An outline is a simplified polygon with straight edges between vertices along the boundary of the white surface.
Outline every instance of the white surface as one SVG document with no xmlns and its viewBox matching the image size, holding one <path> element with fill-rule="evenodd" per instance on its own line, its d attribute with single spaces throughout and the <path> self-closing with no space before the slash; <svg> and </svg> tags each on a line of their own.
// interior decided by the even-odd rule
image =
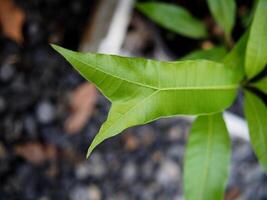
<svg viewBox="0 0 267 200">
<path fill-rule="evenodd" d="M 121 2 L 119 2 L 113 17 L 107 36 L 102 42 L 100 46 L 99 51 L 101 53 L 115 54 L 119 54 L 127 29 L 131 16 L 132 11 L 134 3 L 134 0 L 118 0 Z"/>
<path fill-rule="evenodd" d="M 249 139 L 249 134 L 248 127 L 246 121 L 242 118 L 236 115 L 229 112 L 224 112 L 224 119 L 228 130 L 231 137 L 238 137 L 248 141 Z M 183 116 L 182 118 L 190 121 L 193 122 L 196 117 L 187 116 Z"/>
<path fill-rule="evenodd" d="M 249 133 L 247 124 L 245 120 L 240 117 L 228 112 L 225 112 L 224 114 L 224 118 L 228 129 L 231 135 L 235 137 L 239 137 L 245 139 L 245 140 L 249 140 Z"/>
</svg>

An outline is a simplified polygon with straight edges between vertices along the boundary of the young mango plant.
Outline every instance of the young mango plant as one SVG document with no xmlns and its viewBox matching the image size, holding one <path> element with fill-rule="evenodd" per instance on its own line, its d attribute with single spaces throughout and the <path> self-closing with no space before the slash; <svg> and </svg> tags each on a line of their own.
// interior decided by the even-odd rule
<svg viewBox="0 0 267 200">
<path fill-rule="evenodd" d="M 148 123 L 160 118 L 178 115 L 198 115 L 190 132 L 185 156 L 184 177 L 184 192 L 187 200 L 206 200 L 223 199 L 225 186 L 228 177 L 231 149 L 231 142 L 221 113 L 230 106 L 236 98 L 237 90 L 242 89 L 244 93 L 244 109 L 250 132 L 250 139 L 255 152 L 263 168 L 267 172 L 267 107 L 260 97 L 249 89 L 253 87 L 267 96 L 267 76 L 258 81 L 254 81 L 256 76 L 264 69 L 267 62 L 267 0 L 258 0 L 250 28 L 240 39 L 231 51 L 226 54 L 226 50 L 220 47 L 207 51 L 200 50 L 192 53 L 179 61 L 165 62 L 139 58 L 132 58 L 101 54 L 74 52 L 55 45 L 51 46 L 67 59 L 82 76 L 95 85 L 112 104 L 106 121 L 100 129 L 89 148 L 87 157 L 91 154 L 95 147 L 105 140 L 118 134 L 129 127 Z M 137 9 L 141 10 L 163 26 L 176 32 L 194 38 L 204 38 L 208 36 L 204 25 L 184 9 L 166 4 L 145 3 L 137 5 Z M 207 1 L 212 14 L 220 26 L 224 29 L 227 40 L 231 37 L 231 31 L 234 25 L 235 5 L 233 0 L 214 0 Z M 159 16 L 164 9 L 164 19 Z"/>
</svg>

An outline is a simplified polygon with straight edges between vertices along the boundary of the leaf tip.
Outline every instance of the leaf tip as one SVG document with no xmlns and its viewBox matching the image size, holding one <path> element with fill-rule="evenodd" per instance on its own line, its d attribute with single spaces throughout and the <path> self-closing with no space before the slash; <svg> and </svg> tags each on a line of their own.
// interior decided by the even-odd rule
<svg viewBox="0 0 267 200">
<path fill-rule="evenodd" d="M 89 146 L 86 156 L 86 159 L 89 159 L 90 155 L 91 155 L 93 150 L 90 144 L 90 148 Z"/>
<path fill-rule="evenodd" d="M 60 52 L 60 50 L 64 49 L 58 45 L 50 43 L 50 45 L 55 51 Z"/>
</svg>

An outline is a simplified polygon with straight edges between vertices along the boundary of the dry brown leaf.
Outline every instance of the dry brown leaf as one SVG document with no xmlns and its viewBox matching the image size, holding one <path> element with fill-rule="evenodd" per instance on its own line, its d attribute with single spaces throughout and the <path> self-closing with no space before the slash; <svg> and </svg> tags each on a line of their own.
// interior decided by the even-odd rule
<svg viewBox="0 0 267 200">
<path fill-rule="evenodd" d="M 65 131 L 70 134 L 74 134 L 79 132 L 84 126 L 91 116 L 94 110 L 97 99 L 97 92 L 95 86 L 89 83 L 85 83 L 81 85 L 73 92 L 71 99 L 71 106 L 72 112 L 70 116 L 66 121 L 64 127 Z"/>
<path fill-rule="evenodd" d="M 12 0 L 0 0 L 0 24 L 2 28 L 3 34 L 18 43 L 23 43 L 22 27 L 25 20 L 25 13 L 21 9 L 16 6 Z"/>
<path fill-rule="evenodd" d="M 240 197 L 240 193 L 241 193 L 239 188 L 235 187 L 231 187 L 226 193 L 224 200 L 236 200 Z"/>
<path fill-rule="evenodd" d="M 36 142 L 30 142 L 28 143 L 15 146 L 15 153 L 20 156 L 21 156 L 29 162 L 37 165 L 40 164 L 41 164 L 45 161 L 53 159 L 57 158 L 56 157 L 57 151 L 55 147 L 50 145 L 48 146 L 46 146 Z"/>
<path fill-rule="evenodd" d="M 137 137 L 132 134 L 128 133 L 126 134 L 124 134 L 122 138 L 123 138 L 124 148 L 128 151 L 133 151 L 137 149 L 138 149 L 138 148 L 140 145 L 140 143 Z"/>
</svg>

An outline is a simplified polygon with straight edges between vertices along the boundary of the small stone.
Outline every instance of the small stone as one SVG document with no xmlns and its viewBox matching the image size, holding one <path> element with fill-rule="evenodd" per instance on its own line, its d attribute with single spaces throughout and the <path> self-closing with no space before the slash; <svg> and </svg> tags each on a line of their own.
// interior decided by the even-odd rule
<svg viewBox="0 0 267 200">
<path fill-rule="evenodd" d="M 100 189 L 95 185 L 91 185 L 93 186 L 89 186 L 88 190 L 89 196 L 89 200 L 100 200 L 102 195 L 101 196 L 101 192 Z"/>
<path fill-rule="evenodd" d="M 90 157 L 86 165 L 88 172 L 88 177 L 89 175 L 94 177 L 99 178 L 103 177 L 107 172 L 106 164 L 103 159 L 100 153 L 96 152 L 94 152 Z"/>
<path fill-rule="evenodd" d="M 162 161 L 163 157 L 163 156 L 162 152 L 158 151 L 156 151 L 152 154 L 152 158 L 151 159 L 156 163 L 158 163 Z"/>
<path fill-rule="evenodd" d="M 157 177 L 156 177 L 158 182 L 162 185 L 167 185 L 175 182 L 179 182 L 180 181 L 180 177 L 181 171 L 180 167 L 178 164 L 171 160 L 166 159 L 161 162 L 161 165 L 157 173 Z"/>
<path fill-rule="evenodd" d="M 24 121 L 24 128 L 28 135 L 29 135 L 31 139 L 35 139 L 37 136 L 37 125 L 33 117 L 31 116 L 27 116 Z"/>
<path fill-rule="evenodd" d="M 88 187 L 84 186 L 78 186 L 71 192 L 70 197 L 71 200 L 100 200 L 102 195 L 100 190 L 96 185 L 92 185 Z"/>
<path fill-rule="evenodd" d="M 184 197 L 181 195 L 176 195 L 174 198 L 174 200 L 184 200 Z"/>
<path fill-rule="evenodd" d="M 178 126 L 174 126 L 173 128 L 172 126 L 168 132 L 168 139 L 171 141 L 178 141 L 182 139 L 183 138 L 183 134 L 181 133 L 183 133 L 182 128 Z"/>
<path fill-rule="evenodd" d="M 172 145 L 168 148 L 167 153 L 167 154 L 169 158 L 181 161 L 183 160 L 184 152 L 185 149 L 183 148 L 185 148 L 184 145 L 175 144 L 173 145 Z"/>
<path fill-rule="evenodd" d="M 40 123 L 46 124 L 52 122 L 54 120 L 55 116 L 54 110 L 55 110 L 53 105 L 50 102 L 46 101 L 42 101 L 42 102 L 38 104 L 36 112 L 37 116 L 38 119 Z"/>
<path fill-rule="evenodd" d="M 245 173 L 244 174 L 245 178 L 245 182 L 248 184 L 252 182 L 260 182 L 263 178 L 265 174 L 263 168 L 258 164 L 253 167 L 254 166 L 249 166 L 249 168 L 247 168 L 247 172 Z"/>
<path fill-rule="evenodd" d="M 254 155 L 250 145 L 248 143 L 244 143 L 243 145 L 238 146 L 233 153 L 232 159 L 233 163 L 239 163 L 243 161 L 243 162 L 246 161 L 252 161 L 254 159 Z"/>
<path fill-rule="evenodd" d="M 154 171 L 155 173 L 153 163 L 151 161 L 147 161 L 141 166 L 141 170 L 142 176 L 145 180 L 152 180 L 154 175 Z"/>
<path fill-rule="evenodd" d="M 129 194 L 126 194 L 122 192 L 115 192 L 117 193 L 112 193 L 110 194 L 108 199 L 111 200 L 125 200 L 129 198 Z"/>
<path fill-rule="evenodd" d="M 46 196 L 43 196 L 38 199 L 39 200 L 50 200 L 50 198 Z"/>
<path fill-rule="evenodd" d="M 157 189 L 155 186 L 151 185 L 147 187 L 147 188 L 142 191 L 141 197 L 143 197 L 140 199 L 150 200 L 154 200 L 156 195 Z"/>
<path fill-rule="evenodd" d="M 78 179 L 83 179 L 87 178 L 90 174 L 88 170 L 88 164 L 87 162 L 83 162 L 81 163 L 76 167 L 75 174 Z"/>
<path fill-rule="evenodd" d="M 13 66 L 8 64 L 4 64 L 0 69 L 0 80 L 3 80 L 1 81 L 6 82 L 10 80 L 14 77 L 15 73 L 15 70 Z"/>
<path fill-rule="evenodd" d="M 137 168 L 135 164 L 135 163 L 132 162 L 128 162 L 124 167 L 122 172 L 123 174 L 123 179 L 127 182 L 132 182 L 136 179 L 137 173 Z"/>
<path fill-rule="evenodd" d="M 148 126 L 144 126 L 140 128 L 140 131 L 138 131 L 140 139 L 139 139 L 141 144 L 146 147 L 147 146 L 148 146 L 152 144 L 153 144 L 156 139 L 156 135 L 155 131 L 150 127 Z"/>
</svg>

